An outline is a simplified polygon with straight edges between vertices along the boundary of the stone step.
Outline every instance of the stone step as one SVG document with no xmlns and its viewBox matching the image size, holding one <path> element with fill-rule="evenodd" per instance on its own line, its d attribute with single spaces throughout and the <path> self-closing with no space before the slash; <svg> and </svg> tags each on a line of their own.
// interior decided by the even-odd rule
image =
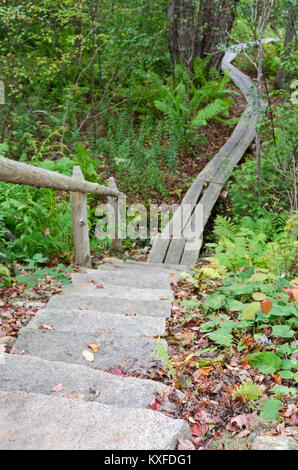
<svg viewBox="0 0 298 470">
<path fill-rule="evenodd" d="M 160 263 L 151 263 L 147 261 L 142 261 L 126 260 L 124 264 L 138 266 L 153 268 L 182 271 L 181 272 L 185 271 L 189 271 L 190 269 L 189 265 L 176 264 Z"/>
<path fill-rule="evenodd" d="M 103 334 L 110 334 L 132 336 L 149 336 L 147 337 L 163 336 L 165 332 L 165 319 L 163 318 L 114 314 L 104 312 L 100 312 L 77 310 L 66 310 L 46 308 L 38 311 L 34 318 L 30 322 L 29 327 L 38 329 L 42 325 L 51 325 L 56 330 L 68 332 L 71 331 L 79 333 L 84 332 L 92 334 L 98 333 Z"/>
<path fill-rule="evenodd" d="M 146 289 L 111 285 L 107 282 L 103 283 L 103 288 L 98 288 L 93 284 L 89 282 L 76 285 L 64 287 L 61 297 L 67 295 L 71 295 L 73 294 L 81 296 L 93 296 L 97 298 L 99 303 L 101 298 L 111 298 L 113 299 L 118 298 L 130 300 L 134 300 L 136 299 L 144 301 L 157 300 L 171 300 L 174 298 L 172 290 L 168 289 L 154 289 L 150 288 Z"/>
<path fill-rule="evenodd" d="M 164 317 L 169 317 L 171 313 L 171 300 L 150 300 L 144 301 L 137 298 L 133 299 L 123 299 L 116 297 L 103 297 L 99 298 L 92 295 L 85 295 L 81 296 L 75 292 L 71 295 L 56 295 L 51 298 L 47 305 L 47 308 L 61 309 L 62 310 L 77 309 L 85 311 L 89 310 L 101 312 L 108 312 L 112 314 L 118 314 L 125 315 L 129 313 L 134 313 L 141 316 Z"/>
<path fill-rule="evenodd" d="M 105 285 L 106 283 L 109 285 L 132 287 L 144 289 L 146 288 L 161 289 L 170 289 L 170 283 L 176 283 L 182 276 L 178 273 L 172 272 L 164 273 L 163 271 L 155 272 L 144 272 L 140 271 L 136 272 L 135 269 L 128 269 L 118 270 L 114 268 L 109 270 L 99 269 L 90 271 L 85 274 L 74 273 L 71 277 L 73 285 L 89 283 L 94 287 L 94 283 Z"/>
<path fill-rule="evenodd" d="M 76 394 L 80 395 L 79 399 L 121 407 L 140 408 L 147 408 L 157 395 L 158 391 L 167 391 L 167 386 L 151 380 L 119 376 L 101 371 L 95 370 L 85 366 L 76 364 L 68 364 L 57 361 L 49 361 L 29 355 L 14 355 L 5 353 L 1 355 L 0 368 L 0 390 L 7 392 L 20 392 L 35 393 L 70 398 Z M 160 408 L 175 411 L 175 404 L 167 399 Z M 50 390 L 59 384 L 63 384 L 63 390 L 54 393 Z"/>
<path fill-rule="evenodd" d="M 151 354 L 156 345 L 156 340 L 152 338 L 121 336 L 101 334 L 97 335 L 86 333 L 81 333 L 67 332 L 51 330 L 40 330 L 30 329 L 30 325 L 21 330 L 18 338 L 14 344 L 19 351 L 51 361 L 59 361 L 90 366 L 106 370 L 115 367 L 120 366 L 129 371 L 142 371 L 146 367 L 150 367 L 157 363 Z M 98 352 L 93 352 L 94 361 L 90 362 L 84 358 L 82 354 L 84 350 L 90 350 L 87 345 L 92 342 L 97 344 L 99 348 Z M 168 344 L 163 340 L 162 341 L 166 348 Z"/>
<path fill-rule="evenodd" d="M 39 394 L 19 392 L 0 392 L 0 450 L 7 450 L 127 450 L 173 450 L 177 448 L 178 438 L 191 438 L 189 427 L 185 421 L 172 419 L 159 412 L 149 410 L 115 407 L 102 404 L 64 398 L 55 398 Z"/>
<path fill-rule="evenodd" d="M 188 272 L 192 271 L 189 266 L 177 265 L 173 265 L 171 268 L 171 265 L 157 264 L 153 263 L 141 262 L 127 261 L 120 264 L 115 264 L 105 263 L 98 265 L 97 270 L 113 270 L 117 271 L 122 270 L 122 271 L 127 270 L 133 270 L 137 269 L 143 273 L 148 273 L 152 272 L 161 273 L 167 274 L 174 273 L 181 275 L 184 271 Z M 82 268 L 82 273 L 85 269 L 89 270 L 88 268 Z"/>
</svg>

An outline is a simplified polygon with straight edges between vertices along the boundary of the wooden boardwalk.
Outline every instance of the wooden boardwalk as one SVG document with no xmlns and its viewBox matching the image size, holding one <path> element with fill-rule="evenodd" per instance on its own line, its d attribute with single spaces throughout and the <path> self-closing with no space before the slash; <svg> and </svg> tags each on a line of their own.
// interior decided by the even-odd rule
<svg viewBox="0 0 298 470">
<path fill-rule="evenodd" d="M 222 70 L 229 76 L 245 97 L 248 104 L 230 138 L 213 158 L 199 174 L 186 193 L 180 205 L 167 225 L 154 241 L 149 257 L 148 262 L 153 263 L 192 265 L 196 263 L 203 241 L 203 231 L 213 208 L 225 183 L 231 174 L 233 169 L 241 159 L 249 146 L 255 138 L 256 132 L 256 114 L 255 110 L 256 88 L 251 79 L 231 64 L 245 45 L 238 45 L 226 53 L 222 62 Z M 200 220 L 200 216 L 202 221 L 199 229 L 194 230 L 196 220 Z"/>
</svg>

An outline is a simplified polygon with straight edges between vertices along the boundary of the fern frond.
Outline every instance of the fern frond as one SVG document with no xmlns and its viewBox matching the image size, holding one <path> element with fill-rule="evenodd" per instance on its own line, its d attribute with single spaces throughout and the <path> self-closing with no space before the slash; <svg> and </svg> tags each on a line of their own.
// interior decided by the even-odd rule
<svg viewBox="0 0 298 470">
<path fill-rule="evenodd" d="M 215 220 L 215 225 L 214 232 L 218 238 L 222 238 L 223 237 L 227 238 L 232 241 L 234 241 L 238 229 L 234 222 L 233 222 L 227 217 L 218 215 Z"/>
<path fill-rule="evenodd" d="M 200 126 L 207 125 L 208 120 L 213 118 L 219 114 L 226 111 L 226 105 L 221 98 L 219 98 L 210 103 L 204 108 L 198 112 L 197 116 L 191 121 L 191 125 L 194 126 Z"/>
<path fill-rule="evenodd" d="M 172 377 L 175 377 L 176 374 L 174 368 L 172 364 L 170 355 L 167 349 L 161 342 L 161 340 L 159 336 L 156 342 L 155 348 L 151 355 L 155 355 L 155 357 L 163 362 L 168 368 L 169 372 Z"/>
</svg>

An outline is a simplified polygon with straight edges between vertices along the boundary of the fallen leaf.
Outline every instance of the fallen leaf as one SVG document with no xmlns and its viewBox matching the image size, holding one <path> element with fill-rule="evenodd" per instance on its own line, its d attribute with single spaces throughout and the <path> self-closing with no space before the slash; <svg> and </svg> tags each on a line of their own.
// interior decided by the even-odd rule
<svg viewBox="0 0 298 470">
<path fill-rule="evenodd" d="M 59 384 L 51 388 L 51 392 L 61 392 L 64 388 L 63 384 Z"/>
<path fill-rule="evenodd" d="M 66 395 L 64 395 L 64 397 L 72 399 L 75 399 L 84 400 L 85 396 L 84 394 L 80 394 L 75 392 L 72 392 Z"/>
<path fill-rule="evenodd" d="M 119 376 L 124 376 L 124 371 L 119 367 L 114 367 L 110 369 L 106 372 L 108 372 L 114 375 Z"/>
<path fill-rule="evenodd" d="M 203 436 L 207 433 L 208 429 L 208 425 L 206 424 L 196 423 L 191 429 L 192 436 L 193 435 L 198 437 L 202 437 Z"/>
<path fill-rule="evenodd" d="M 211 367 L 204 367 L 199 369 L 200 374 L 204 376 L 208 376 L 209 375 L 211 370 L 213 370 L 213 366 L 209 366 Z"/>
<path fill-rule="evenodd" d="M 235 430 L 235 424 L 241 430 L 244 425 L 245 429 L 248 425 L 249 423 L 248 415 L 244 414 L 242 414 L 235 417 L 231 418 L 226 428 L 228 430 Z"/>
<path fill-rule="evenodd" d="M 52 325 L 46 324 L 40 324 L 38 328 L 40 329 L 53 330 L 54 330 L 54 327 Z"/>
<path fill-rule="evenodd" d="M 290 293 L 290 298 L 291 298 L 297 302 L 298 302 L 298 289 L 296 288 L 294 289 L 292 289 Z"/>
<path fill-rule="evenodd" d="M 195 447 L 193 443 L 189 440 L 185 439 L 180 439 L 179 437 L 178 442 L 178 450 L 195 450 Z"/>
<path fill-rule="evenodd" d="M 281 385 L 282 383 L 282 377 L 277 374 L 277 373 L 275 374 L 271 373 L 271 375 L 274 379 L 276 384 Z"/>
<path fill-rule="evenodd" d="M 92 362 L 94 361 L 94 356 L 92 352 L 88 350 L 83 350 L 82 355 L 87 361 Z"/>
<path fill-rule="evenodd" d="M 261 302 L 261 309 L 262 313 L 266 315 L 267 314 L 270 312 L 273 307 L 273 304 L 271 300 L 268 299 Z"/>
<path fill-rule="evenodd" d="M 251 433 L 251 431 L 247 429 L 246 429 L 242 431 L 238 434 L 237 435 L 237 439 L 245 437 Z"/>
<path fill-rule="evenodd" d="M 88 342 L 88 346 L 91 350 L 92 349 L 93 352 L 98 352 L 99 348 L 99 347 L 96 343 L 92 342 L 90 342 L 89 344 Z"/>
<path fill-rule="evenodd" d="M 160 400 L 155 399 L 149 404 L 148 408 L 152 410 L 159 411 L 160 409 L 160 404 L 162 404 L 158 401 Z"/>
</svg>

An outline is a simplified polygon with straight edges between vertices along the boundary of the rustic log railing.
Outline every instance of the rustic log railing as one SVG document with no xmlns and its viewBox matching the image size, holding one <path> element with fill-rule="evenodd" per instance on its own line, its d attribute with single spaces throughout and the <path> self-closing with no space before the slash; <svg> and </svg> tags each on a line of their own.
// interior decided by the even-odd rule
<svg viewBox="0 0 298 470">
<path fill-rule="evenodd" d="M 90 193 L 109 197 L 109 202 L 113 205 L 116 215 L 118 212 L 117 207 L 119 197 L 123 197 L 122 193 L 118 191 L 114 178 L 110 178 L 108 187 L 99 184 L 86 181 L 79 166 L 74 167 L 72 177 L 66 176 L 56 172 L 35 167 L 29 164 L 18 162 L 0 156 L 0 181 L 31 186 L 39 188 L 48 188 L 70 192 L 71 196 L 72 216 L 72 228 L 75 258 L 74 262 L 80 266 L 91 267 L 90 245 L 89 236 L 87 207 L 86 194 Z M 116 240 L 118 248 L 120 241 Z"/>
</svg>

